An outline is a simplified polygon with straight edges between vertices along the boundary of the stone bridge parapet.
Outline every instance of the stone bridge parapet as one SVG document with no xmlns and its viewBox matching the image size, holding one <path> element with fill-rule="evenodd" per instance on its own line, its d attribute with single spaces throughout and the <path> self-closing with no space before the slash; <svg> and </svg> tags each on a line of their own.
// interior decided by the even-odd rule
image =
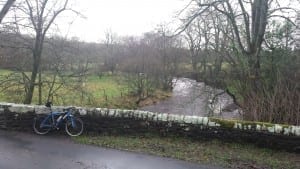
<svg viewBox="0 0 300 169">
<path fill-rule="evenodd" d="M 228 120 L 209 117 L 190 116 L 160 113 L 137 110 L 129 110 L 98 108 L 91 108 L 75 107 L 74 113 L 78 115 L 84 121 L 86 133 L 98 133 L 121 134 L 133 134 L 158 133 L 164 136 L 167 135 L 175 135 L 193 138 L 194 139 L 222 139 L 228 141 L 249 142 L 264 146 L 300 152 L 300 126 L 287 125 L 266 123 L 262 122 L 255 122 L 232 120 Z M 34 116 L 42 114 L 46 114 L 50 112 L 50 110 L 44 106 L 15 104 L 11 103 L 0 103 L 0 129 L 28 131 L 32 131 L 32 124 Z M 53 106 L 51 110 L 60 112 L 67 107 L 60 106 Z"/>
</svg>

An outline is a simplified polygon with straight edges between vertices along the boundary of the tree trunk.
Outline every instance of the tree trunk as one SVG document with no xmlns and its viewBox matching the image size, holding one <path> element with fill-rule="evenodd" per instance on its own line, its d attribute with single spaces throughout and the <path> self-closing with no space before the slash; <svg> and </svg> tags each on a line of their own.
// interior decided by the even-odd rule
<svg viewBox="0 0 300 169">
<path fill-rule="evenodd" d="M 1 23 L 3 19 L 9 10 L 12 5 L 14 4 L 15 0 L 7 0 L 6 4 L 5 4 L 0 12 L 0 23 Z"/>
<path fill-rule="evenodd" d="M 41 105 L 42 105 L 42 73 L 40 69 L 39 74 L 39 80 L 38 84 L 39 88 L 38 93 L 39 95 L 38 100 L 38 104 Z"/>
<path fill-rule="evenodd" d="M 39 63 L 37 63 L 36 59 L 34 59 L 33 68 L 31 76 L 31 78 L 28 91 L 26 94 L 24 102 L 24 104 L 31 104 L 33 96 L 35 84 L 35 82 L 38 72 Z"/>
<path fill-rule="evenodd" d="M 258 50 L 257 52 L 250 54 L 249 53 L 248 59 L 249 57 L 248 64 L 250 70 L 249 71 L 249 78 L 251 82 L 251 86 L 254 92 L 259 92 L 261 87 L 261 83 L 260 78 L 261 78 L 260 61 L 260 55 Z"/>
<path fill-rule="evenodd" d="M 40 62 L 42 51 L 42 35 L 40 34 L 38 34 L 36 38 L 34 51 L 33 52 L 33 67 L 30 81 L 29 86 L 28 92 L 27 92 L 25 97 L 24 104 L 31 104 L 33 96 L 34 90 L 36 83 L 35 83 L 37 76 L 37 75 L 39 71 Z"/>
</svg>

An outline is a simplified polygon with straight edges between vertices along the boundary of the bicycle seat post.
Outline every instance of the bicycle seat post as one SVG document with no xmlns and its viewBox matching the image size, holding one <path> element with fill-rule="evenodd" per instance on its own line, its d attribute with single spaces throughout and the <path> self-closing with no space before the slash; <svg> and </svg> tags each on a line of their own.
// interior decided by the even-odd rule
<svg viewBox="0 0 300 169">
<path fill-rule="evenodd" d="M 52 121 L 52 125 L 55 126 L 55 120 L 53 114 L 52 107 L 51 109 L 52 105 L 52 102 L 48 101 L 48 103 L 47 101 L 45 105 L 48 109 L 49 108 Z"/>
</svg>

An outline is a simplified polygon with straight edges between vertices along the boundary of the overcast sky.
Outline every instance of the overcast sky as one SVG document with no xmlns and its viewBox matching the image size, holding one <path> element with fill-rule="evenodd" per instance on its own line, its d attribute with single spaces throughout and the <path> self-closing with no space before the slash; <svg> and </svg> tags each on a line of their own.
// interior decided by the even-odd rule
<svg viewBox="0 0 300 169">
<path fill-rule="evenodd" d="M 153 30 L 158 24 L 167 23 L 171 23 L 176 20 L 177 21 L 174 17 L 178 11 L 179 11 L 187 4 L 188 0 L 77 0 L 76 4 L 72 6 L 79 11 L 87 17 L 86 19 L 76 19 L 70 28 L 69 35 L 67 36 L 77 36 L 82 40 L 99 42 L 99 40 L 103 39 L 105 30 L 110 29 L 114 32 L 121 36 L 132 35 L 142 35 L 142 33 Z M 67 30 L 64 23 L 59 22 L 59 26 L 64 28 L 61 30 Z M 71 21 L 70 19 L 67 20 Z"/>
<path fill-rule="evenodd" d="M 76 17 L 68 12 L 64 12 L 58 19 L 56 23 L 58 27 L 52 26 L 57 35 L 62 36 L 67 36 L 68 38 L 77 37 L 81 40 L 93 42 L 99 42 L 104 39 L 104 35 L 105 31 L 110 30 L 120 36 L 139 36 L 146 32 L 152 31 L 160 24 L 167 24 L 170 28 L 177 29 L 179 20 L 176 18 L 176 14 L 186 6 L 191 0 L 69 0 L 70 6 L 84 15 L 86 19 Z M 284 4 L 285 0 L 278 0 Z M 71 27 L 68 23 L 72 22 Z M 300 7 L 292 6 L 298 9 Z M 177 24 L 177 26 L 173 26 Z"/>
</svg>

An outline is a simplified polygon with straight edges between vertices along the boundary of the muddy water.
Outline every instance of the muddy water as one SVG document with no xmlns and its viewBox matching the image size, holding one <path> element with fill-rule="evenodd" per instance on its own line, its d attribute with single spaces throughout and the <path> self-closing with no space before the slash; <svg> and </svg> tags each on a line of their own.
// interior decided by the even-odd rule
<svg viewBox="0 0 300 169">
<path fill-rule="evenodd" d="M 197 82 L 194 80 L 186 78 L 180 78 L 174 80 L 174 87 L 172 95 L 169 99 L 160 102 L 154 105 L 146 106 L 140 109 L 155 112 L 161 112 L 166 113 L 186 115 L 207 116 L 212 116 L 226 118 L 233 118 L 237 119 L 240 118 L 238 107 L 234 105 L 233 100 L 229 95 L 221 90 L 213 88 L 201 82 Z M 218 93 L 223 93 L 216 98 L 213 104 L 210 104 L 210 100 Z"/>
</svg>

